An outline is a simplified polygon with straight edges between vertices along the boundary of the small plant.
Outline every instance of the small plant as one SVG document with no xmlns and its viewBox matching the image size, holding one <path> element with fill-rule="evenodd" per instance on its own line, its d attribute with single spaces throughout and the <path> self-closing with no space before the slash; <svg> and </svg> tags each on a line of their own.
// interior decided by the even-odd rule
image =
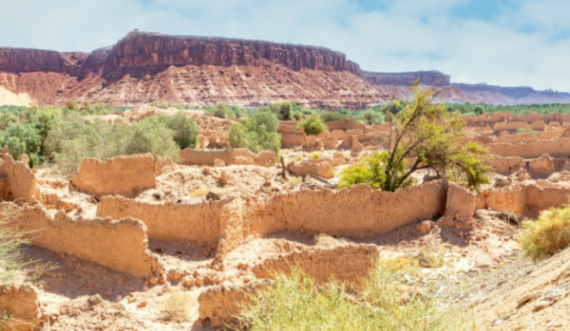
<svg viewBox="0 0 570 331">
<path fill-rule="evenodd" d="M 363 118 L 365 124 L 370 125 L 382 123 L 384 120 L 382 114 L 369 109 L 362 114 L 362 118 Z"/>
<path fill-rule="evenodd" d="M 297 123 L 296 128 L 298 129 L 301 127 L 303 127 L 306 134 L 309 135 L 317 135 L 325 131 L 326 130 L 326 126 L 325 125 L 317 114 L 312 114 L 304 120 L 300 121 L 302 122 Z"/>
<path fill-rule="evenodd" d="M 518 239 L 520 245 L 524 253 L 533 259 L 538 260 L 547 258 L 566 248 L 570 245 L 570 207 L 555 208 L 544 213 L 535 221 L 525 221 L 522 225 L 522 230 Z"/>
<path fill-rule="evenodd" d="M 308 156 L 309 159 L 313 160 L 317 159 L 321 159 L 322 158 L 322 154 L 319 152 L 311 152 Z"/>
<path fill-rule="evenodd" d="M 227 117 L 227 111 L 228 113 L 227 107 L 223 104 L 219 104 L 215 106 L 215 107 L 210 113 L 212 116 L 224 119 Z"/>
<path fill-rule="evenodd" d="M 163 319 L 167 321 L 177 322 L 178 323 L 188 321 L 190 317 L 192 311 L 196 305 L 195 299 L 188 293 L 181 291 L 171 291 L 163 302 L 161 311 Z"/>
<path fill-rule="evenodd" d="M 286 188 L 292 189 L 296 187 L 302 183 L 302 179 L 299 177 L 294 176 L 290 176 L 287 178 L 287 182 L 284 184 L 288 187 Z"/>
<path fill-rule="evenodd" d="M 517 129 L 516 134 L 520 135 L 521 134 L 529 133 L 536 137 L 540 136 L 538 135 L 540 134 L 532 129 L 533 128 L 528 127 L 524 127 L 526 128 L 521 128 Z"/>
<path fill-rule="evenodd" d="M 197 189 L 196 189 L 191 192 L 190 192 L 189 196 L 192 198 L 202 197 L 207 195 L 210 191 L 210 189 L 206 187 L 201 187 Z"/>
<path fill-rule="evenodd" d="M 80 107 L 78 103 L 75 99 L 68 99 L 66 103 L 66 106 L 68 110 L 73 111 L 77 111 L 81 108 Z"/>
</svg>

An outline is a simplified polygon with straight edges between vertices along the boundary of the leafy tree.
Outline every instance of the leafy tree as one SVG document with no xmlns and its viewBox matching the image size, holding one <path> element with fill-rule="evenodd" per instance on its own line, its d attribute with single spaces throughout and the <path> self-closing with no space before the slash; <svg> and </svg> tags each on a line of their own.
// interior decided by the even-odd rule
<svg viewBox="0 0 570 331">
<path fill-rule="evenodd" d="M 177 112 L 176 116 L 161 116 L 160 118 L 166 125 L 170 129 L 174 132 L 174 140 L 178 145 L 181 149 L 188 148 L 197 148 L 199 141 L 200 126 L 196 122 L 194 118 L 190 116 L 185 112 L 181 110 Z"/>
<path fill-rule="evenodd" d="M 339 112 L 332 112 L 328 111 L 330 112 L 322 112 L 320 116 L 323 122 L 338 121 L 345 120 L 343 119 L 351 118 L 345 114 L 343 114 Z"/>
<path fill-rule="evenodd" d="M 34 127 L 30 124 L 26 124 L 24 125 L 12 125 L 3 132 L 0 138 L 0 146 L 7 145 L 11 154 L 16 160 L 19 159 L 21 154 L 27 154 L 29 158 L 29 165 L 33 167 L 37 166 L 41 161 L 40 152 L 42 140 L 40 135 Z"/>
<path fill-rule="evenodd" d="M 482 163 L 487 151 L 477 144 L 472 142 L 465 143 L 466 138 L 463 128 L 464 123 L 458 117 L 450 117 L 445 110 L 445 106 L 432 104 L 432 90 L 413 86 L 416 91 L 414 102 L 409 104 L 397 114 L 394 133 L 391 134 L 391 143 L 389 149 L 380 153 L 376 153 L 371 157 L 363 159 L 360 164 L 347 168 L 343 172 L 339 187 L 350 187 L 355 184 L 362 183 L 388 191 L 393 191 L 412 184 L 412 174 L 423 169 L 431 169 L 441 176 L 446 176 L 455 181 L 466 181 L 469 187 L 476 187 L 489 181 L 486 175 L 490 168 Z"/>
<path fill-rule="evenodd" d="M 71 111 L 77 111 L 81 108 L 80 107 L 78 103 L 75 99 L 69 99 L 66 104 L 67 109 Z"/>
<path fill-rule="evenodd" d="M 227 117 L 228 110 L 226 106 L 223 104 L 219 104 L 215 106 L 215 107 L 210 113 L 212 116 L 224 119 Z"/>
<path fill-rule="evenodd" d="M 228 144 L 230 148 L 249 148 L 253 153 L 258 153 L 264 150 L 274 150 L 277 157 L 280 151 L 281 137 L 277 132 L 279 125 L 279 121 L 277 117 L 274 113 L 266 112 L 258 112 L 250 115 L 238 123 L 234 123 L 230 128 L 228 133 L 229 137 Z"/>
<path fill-rule="evenodd" d="M 365 124 L 369 125 L 382 123 L 384 119 L 382 115 L 381 114 L 370 109 L 369 109 L 362 114 Z"/>
<path fill-rule="evenodd" d="M 258 110 L 258 112 L 271 112 L 277 115 L 279 120 L 289 120 L 293 119 L 292 114 L 296 107 L 295 103 L 287 102 L 283 102 L 279 103 L 276 103 L 261 107 Z"/>
<path fill-rule="evenodd" d="M 327 129 L 325 125 L 317 114 L 312 114 L 307 118 L 298 123 L 297 123 L 296 127 L 297 129 L 301 127 L 303 127 L 306 134 L 309 135 L 318 135 L 318 134 L 323 132 Z"/>
</svg>

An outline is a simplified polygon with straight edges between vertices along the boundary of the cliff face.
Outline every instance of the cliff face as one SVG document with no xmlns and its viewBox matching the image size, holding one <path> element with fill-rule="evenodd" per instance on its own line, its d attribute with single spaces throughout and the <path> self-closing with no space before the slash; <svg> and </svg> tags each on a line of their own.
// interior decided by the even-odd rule
<svg viewBox="0 0 570 331">
<path fill-rule="evenodd" d="M 137 32 L 132 32 L 112 47 L 99 49 L 89 54 L 20 49 L 0 49 L 0 84 L 14 93 L 26 93 L 38 103 L 61 103 L 70 98 L 109 102 L 118 105 L 135 105 L 159 100 L 201 106 L 223 102 L 251 106 L 286 100 L 312 107 L 360 109 L 370 104 L 387 101 L 388 97 L 383 91 L 363 80 L 361 68 L 356 63 L 346 60 L 345 54 L 325 48 L 236 39 L 174 36 Z"/>
<path fill-rule="evenodd" d="M 378 85 L 412 86 L 419 77 L 421 84 L 431 86 L 445 86 L 450 85 L 450 76 L 437 71 L 423 71 L 399 73 L 380 73 L 363 71 L 363 78 L 367 81 L 373 84 Z"/>
<path fill-rule="evenodd" d="M 278 64 L 295 71 L 299 71 L 304 68 L 308 69 L 326 71 L 348 71 L 360 76 L 361 72 L 357 64 L 347 61 L 345 55 L 325 48 L 236 39 L 175 36 L 136 32 L 132 32 L 112 48 L 105 64 L 105 71 L 122 70 L 130 68 L 196 65 L 230 66 L 234 65 L 247 66 L 260 66 L 267 63 Z"/>
<path fill-rule="evenodd" d="M 6 99 L 31 100 L 39 104 L 63 103 L 69 98 L 108 102 L 118 106 L 143 104 L 158 101 L 204 106 L 222 103 L 256 106 L 279 101 L 291 101 L 307 107 L 361 109 L 371 104 L 383 103 L 392 98 L 404 98 L 412 96 L 408 89 L 418 77 L 421 84 L 442 88 L 450 85 L 450 77 L 436 71 L 427 71 L 400 73 L 383 73 L 363 72 L 357 64 L 347 60 L 344 54 L 326 48 L 237 39 L 172 36 L 134 31 L 113 46 L 96 50 L 89 54 L 77 52 L 65 53 L 44 50 L 0 48 L 0 86 Z M 500 104 L 570 102 L 570 94 L 546 91 L 539 92 L 529 88 L 507 88 L 483 85 L 454 84 L 437 100 L 443 102 L 463 102 Z M 0 104 L 7 102 L 0 99 Z"/>
</svg>

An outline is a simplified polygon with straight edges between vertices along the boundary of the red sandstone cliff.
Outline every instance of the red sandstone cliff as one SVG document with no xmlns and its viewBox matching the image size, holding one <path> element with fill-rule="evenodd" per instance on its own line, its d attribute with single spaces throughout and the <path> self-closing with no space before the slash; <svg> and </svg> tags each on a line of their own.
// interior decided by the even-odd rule
<svg viewBox="0 0 570 331">
<path fill-rule="evenodd" d="M 280 101 L 292 101 L 308 107 L 361 109 L 371 104 L 387 102 L 392 97 L 410 97 L 407 88 L 419 77 L 422 84 L 439 87 L 449 86 L 450 77 L 436 71 L 401 73 L 381 73 L 363 72 L 357 64 L 347 60 L 344 54 L 326 48 L 237 39 L 172 36 L 151 33 L 131 32 L 114 46 L 100 49 L 88 54 L 78 52 L 62 53 L 44 50 L 0 48 L 0 86 L 15 94 L 26 93 L 38 104 L 64 103 L 69 98 L 108 102 L 117 105 L 135 105 L 158 101 L 162 101 L 200 106 L 224 103 L 254 106 Z M 527 103 L 570 102 L 570 95 L 533 91 L 511 91 L 504 88 L 492 89 L 456 84 L 439 98 L 441 102 L 503 103 Z"/>
</svg>

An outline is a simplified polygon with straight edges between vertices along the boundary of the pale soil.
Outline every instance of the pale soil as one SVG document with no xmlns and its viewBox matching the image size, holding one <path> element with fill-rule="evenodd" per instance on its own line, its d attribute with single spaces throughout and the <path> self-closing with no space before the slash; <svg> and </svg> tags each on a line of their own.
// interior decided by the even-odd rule
<svg viewBox="0 0 570 331">
<path fill-rule="evenodd" d="M 33 101 L 28 94 L 24 93 L 16 93 L 12 92 L 1 86 L 0 87 L 0 106 L 6 105 L 21 106 L 28 106 Z"/>
</svg>

